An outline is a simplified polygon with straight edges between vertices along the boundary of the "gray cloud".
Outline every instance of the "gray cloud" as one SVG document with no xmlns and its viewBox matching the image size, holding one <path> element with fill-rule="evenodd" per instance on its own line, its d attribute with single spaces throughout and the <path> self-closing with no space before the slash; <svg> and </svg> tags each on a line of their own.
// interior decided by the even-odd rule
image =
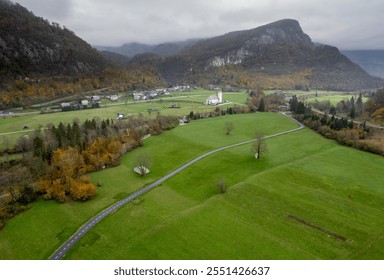
<svg viewBox="0 0 384 280">
<path fill-rule="evenodd" d="M 72 0 L 10 0 L 16 2 L 26 7 L 33 12 L 36 16 L 40 16 L 48 19 L 52 21 L 57 22 L 61 20 L 64 20 L 71 16 L 73 12 L 72 7 Z"/>
<path fill-rule="evenodd" d="M 66 26 L 93 45 L 118 45 L 128 42 L 156 43 L 194 38 L 202 38 L 219 35 L 237 30 L 249 29 L 281 19 L 288 18 L 296 19 L 300 22 L 303 29 L 314 41 L 331 44 L 342 49 L 384 49 L 384 30 L 380 21 L 384 10 L 384 2 L 380 0 L 269 0 L 215 0 L 211 1 L 201 0 L 187 1 L 173 0 L 29 0 L 15 0 L 38 15 Z"/>
</svg>

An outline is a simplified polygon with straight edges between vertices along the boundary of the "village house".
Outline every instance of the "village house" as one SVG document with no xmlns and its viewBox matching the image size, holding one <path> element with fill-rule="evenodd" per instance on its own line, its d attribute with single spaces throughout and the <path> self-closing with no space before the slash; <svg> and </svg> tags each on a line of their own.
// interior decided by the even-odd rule
<svg viewBox="0 0 384 280">
<path fill-rule="evenodd" d="M 111 100 L 109 101 L 118 101 L 118 95 L 111 95 L 109 99 Z"/>
<path fill-rule="evenodd" d="M 95 102 L 100 102 L 101 100 L 100 96 L 92 96 L 91 99 L 92 102 L 97 103 Z"/>
</svg>

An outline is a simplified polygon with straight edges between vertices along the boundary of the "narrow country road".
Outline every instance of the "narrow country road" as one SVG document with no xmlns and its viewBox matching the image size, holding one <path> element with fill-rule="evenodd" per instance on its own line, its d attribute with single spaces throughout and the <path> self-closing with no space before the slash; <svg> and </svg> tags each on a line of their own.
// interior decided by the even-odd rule
<svg viewBox="0 0 384 280">
<path fill-rule="evenodd" d="M 377 125 L 370 123 L 366 122 L 366 126 L 378 129 L 384 129 L 384 127 L 379 125 Z M 311 108 L 312 111 L 319 114 L 323 115 L 327 114 L 326 113 L 317 109 L 313 108 Z M 353 120 L 353 123 L 357 124 L 361 124 L 364 122 L 362 121 L 357 121 Z M 335 118 L 340 119 L 341 119 L 341 117 L 335 116 Z"/>
<path fill-rule="evenodd" d="M 49 259 L 52 260 L 57 260 L 61 259 L 80 238 L 87 233 L 90 229 L 107 216 L 113 213 L 123 206 L 167 180 L 198 161 L 210 155 L 220 151 L 239 146 L 251 143 L 256 141 L 256 138 L 251 140 L 247 141 L 223 147 L 210 151 L 194 159 L 175 170 L 156 181 L 135 192 L 122 200 L 117 202 L 101 212 L 92 218 L 77 230 L 77 232 L 73 235 L 52 254 Z M 266 139 L 287 134 L 303 129 L 304 127 L 301 123 L 284 113 L 282 114 L 299 125 L 299 127 L 291 130 L 285 131 L 267 136 L 261 138 Z"/>
</svg>

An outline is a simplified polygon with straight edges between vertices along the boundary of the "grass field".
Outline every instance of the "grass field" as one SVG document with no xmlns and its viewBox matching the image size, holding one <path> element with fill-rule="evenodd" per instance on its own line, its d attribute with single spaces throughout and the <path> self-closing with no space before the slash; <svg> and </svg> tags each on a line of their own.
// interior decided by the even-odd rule
<svg viewBox="0 0 384 280">
<path fill-rule="evenodd" d="M 338 103 L 342 101 L 342 100 L 347 101 L 351 100 L 352 97 L 354 97 L 355 101 L 358 97 L 358 95 L 348 95 L 342 94 L 344 95 L 339 94 L 335 94 L 333 95 L 328 95 L 320 96 L 313 98 L 309 98 L 304 101 L 308 103 L 309 103 L 317 101 L 321 102 L 324 101 L 330 101 L 331 105 L 336 106 L 337 104 Z M 363 102 L 366 102 L 368 99 L 369 98 L 363 97 Z"/>
<path fill-rule="evenodd" d="M 241 146 L 209 156 L 108 217 L 94 228 L 66 255 L 66 259 L 383 259 L 384 233 L 384 188 L 380 184 L 384 179 L 382 168 L 384 161 L 382 157 L 340 146 L 308 130 L 301 131 L 268 140 L 268 152 L 259 162 L 250 154 L 250 145 Z M 295 124 L 279 114 L 265 113 L 258 114 L 236 115 L 200 120 L 145 140 L 145 146 L 124 156 L 121 166 L 90 175 L 93 181 L 101 183 L 98 197 L 87 203 L 60 204 L 43 201 L 33 204 L 32 209 L 9 221 L 0 234 L 0 259 L 45 259 L 88 218 L 114 202 L 146 184 L 153 181 L 191 159 L 211 149 L 254 138 L 255 131 L 261 131 L 266 135 L 294 128 Z M 153 163 L 150 174 L 145 179 L 135 175 L 132 171 L 134 157 L 142 151 L 152 155 Z M 229 190 L 224 194 L 220 194 L 215 184 L 222 176 L 225 180 Z M 233 122 L 235 127 L 232 136 L 225 136 L 224 122 Z M 340 236 L 346 238 L 342 240 L 333 236 Z"/>
<path fill-rule="evenodd" d="M 381 249 L 384 244 L 383 198 L 384 190 L 380 183 L 383 178 L 382 166 L 383 158 L 336 145 L 332 142 L 321 138 L 310 131 L 306 130 L 268 141 L 269 153 L 262 161 L 258 162 L 249 156 L 249 146 L 244 146 L 215 155 L 199 163 L 145 196 L 139 204 L 132 204 L 118 212 L 98 226 L 67 255 L 68 259 L 257 259 L 382 259 L 384 255 Z M 348 241 L 343 241 L 289 218 L 294 216 L 342 237 Z M 230 187 L 226 194 L 222 195 L 215 188 L 215 182 L 223 175 Z"/>
<path fill-rule="evenodd" d="M 128 102 L 130 103 L 121 102 L 115 103 L 103 101 L 102 108 L 67 112 L 62 112 L 47 114 L 35 114 L 20 116 L 14 114 L 14 117 L 0 118 L 0 150 L 5 149 L 4 138 L 5 136 L 10 146 L 15 144 L 18 138 L 24 135 L 28 135 L 37 129 L 46 127 L 50 123 L 57 125 L 61 122 L 65 124 L 72 123 L 75 118 L 81 121 L 90 120 L 96 117 L 100 119 L 115 119 L 118 113 L 123 113 L 127 115 L 143 114 L 148 116 L 148 108 L 155 111 L 152 115 L 155 116 L 157 110 L 166 115 L 174 115 L 178 116 L 187 115 L 192 111 L 197 112 L 213 111 L 215 106 L 205 106 L 204 102 L 208 96 L 213 94 L 214 92 L 206 90 L 195 90 L 191 92 L 178 93 L 171 96 L 144 102 Z M 224 93 L 223 98 L 231 102 L 223 107 L 232 106 L 235 104 L 244 104 L 247 98 L 247 94 L 243 92 L 241 93 Z M 168 108 L 175 104 L 181 108 Z M 26 124 L 30 128 L 27 130 L 23 129 Z"/>
</svg>

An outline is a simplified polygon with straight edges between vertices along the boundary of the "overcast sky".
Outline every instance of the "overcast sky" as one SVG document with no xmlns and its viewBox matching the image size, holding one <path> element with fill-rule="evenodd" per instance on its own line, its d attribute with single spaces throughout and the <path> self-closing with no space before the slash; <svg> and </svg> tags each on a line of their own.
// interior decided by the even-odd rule
<svg viewBox="0 0 384 280">
<path fill-rule="evenodd" d="M 158 43 L 196 38 L 204 38 L 219 35 L 238 30 L 251 29 L 278 20 L 288 18 L 295 19 L 299 21 L 304 32 L 310 36 L 313 41 L 332 45 L 342 49 L 384 49 L 384 29 L 383 25 L 384 5 L 384 0 L 190 0 L 186 1 L 182 0 L 12 0 L 26 7 L 36 15 L 64 25 L 92 45 L 117 46 L 130 42 L 151 43 Z"/>
</svg>

